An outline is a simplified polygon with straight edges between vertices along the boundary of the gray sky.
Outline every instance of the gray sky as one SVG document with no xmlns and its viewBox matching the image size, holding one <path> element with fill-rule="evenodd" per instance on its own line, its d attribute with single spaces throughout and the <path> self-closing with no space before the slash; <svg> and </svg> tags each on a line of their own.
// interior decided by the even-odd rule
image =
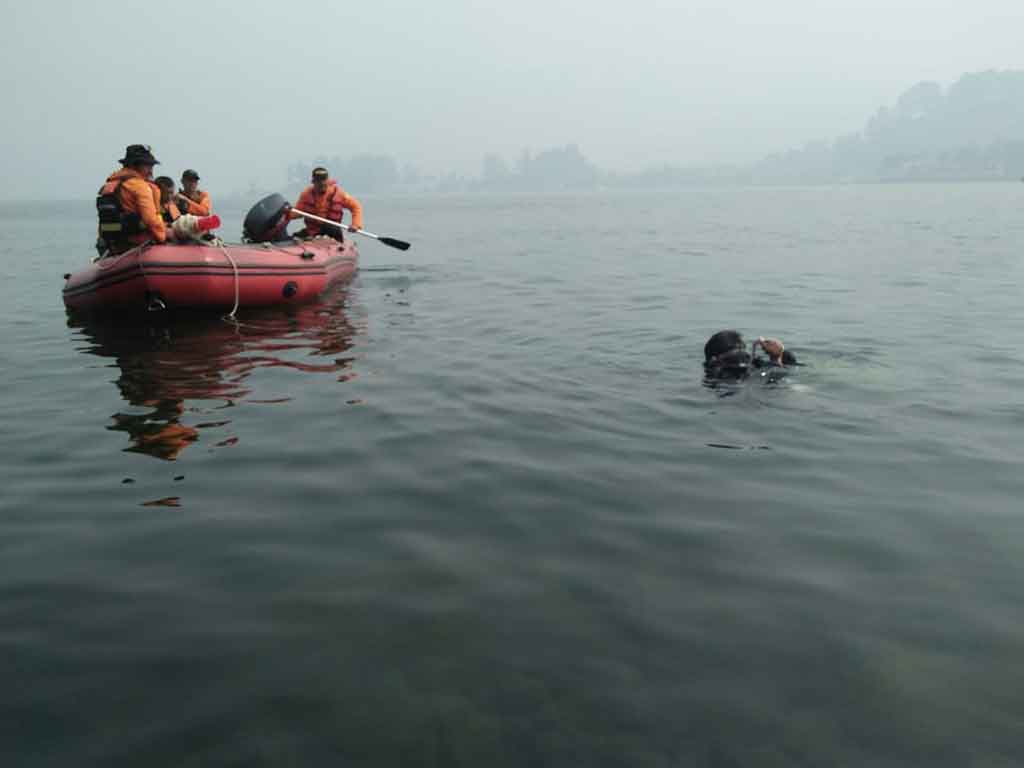
<svg viewBox="0 0 1024 768">
<path fill-rule="evenodd" d="M 129 143 L 149 143 L 171 176 L 194 166 L 211 192 L 284 185 L 286 164 L 318 154 L 386 153 L 431 173 L 450 169 L 476 176 L 484 152 L 495 151 L 511 162 L 523 150 L 575 143 L 599 167 L 628 170 L 663 161 L 679 164 L 748 160 L 816 138 L 830 138 L 859 129 L 871 114 L 920 79 L 949 84 L 966 71 L 1024 68 L 1020 31 L 1024 10 L 1020 0 L 658 0 L 567 2 L 561 0 L 297 2 L 78 2 L 5 0 L 0 50 L 0 98 L 6 117 L 0 125 L 0 169 L 6 181 L 0 199 L 91 197 Z"/>
</svg>

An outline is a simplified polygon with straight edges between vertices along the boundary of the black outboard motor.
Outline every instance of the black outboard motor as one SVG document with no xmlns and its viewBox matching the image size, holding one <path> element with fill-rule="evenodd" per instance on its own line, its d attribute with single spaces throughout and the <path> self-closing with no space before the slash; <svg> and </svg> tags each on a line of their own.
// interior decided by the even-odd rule
<svg viewBox="0 0 1024 768">
<path fill-rule="evenodd" d="M 250 242 L 265 242 L 284 238 L 284 233 L 287 226 L 286 210 L 290 203 L 281 195 L 276 193 L 264 198 L 252 207 L 246 216 L 243 225 L 243 238 Z"/>
</svg>

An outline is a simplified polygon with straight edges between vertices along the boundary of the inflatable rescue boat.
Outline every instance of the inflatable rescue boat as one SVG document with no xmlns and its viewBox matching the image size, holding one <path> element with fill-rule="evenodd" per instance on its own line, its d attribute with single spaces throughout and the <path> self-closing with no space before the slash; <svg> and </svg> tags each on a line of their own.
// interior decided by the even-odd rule
<svg viewBox="0 0 1024 768">
<path fill-rule="evenodd" d="M 323 236 L 305 240 L 275 236 L 280 231 L 287 204 L 281 195 L 272 195 L 259 202 L 246 217 L 242 234 L 248 242 L 227 244 L 217 239 L 178 243 L 144 244 L 122 253 L 101 257 L 80 271 L 64 276 L 63 301 L 72 310 L 157 310 L 187 308 L 234 308 L 292 304 L 312 300 L 334 283 L 352 278 L 358 267 L 358 250 L 354 243 Z"/>
</svg>

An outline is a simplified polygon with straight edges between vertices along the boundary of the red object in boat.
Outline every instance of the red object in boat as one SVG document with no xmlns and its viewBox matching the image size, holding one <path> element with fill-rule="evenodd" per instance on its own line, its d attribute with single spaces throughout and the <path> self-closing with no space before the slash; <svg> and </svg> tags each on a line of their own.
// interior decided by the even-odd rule
<svg viewBox="0 0 1024 768">
<path fill-rule="evenodd" d="M 220 227 L 221 223 L 220 217 L 215 214 L 200 218 L 197 227 L 200 232 L 204 232 L 215 229 Z"/>
<path fill-rule="evenodd" d="M 238 306 L 247 307 L 293 304 L 312 300 L 335 282 L 351 279 L 358 266 L 358 250 L 353 242 L 322 237 L 300 242 L 229 244 L 201 243 L 145 245 L 117 256 L 106 257 L 69 276 L 63 291 L 64 304 L 70 309 L 93 310 L 130 310 L 192 308 L 231 308 L 235 303 L 237 286 Z"/>
</svg>

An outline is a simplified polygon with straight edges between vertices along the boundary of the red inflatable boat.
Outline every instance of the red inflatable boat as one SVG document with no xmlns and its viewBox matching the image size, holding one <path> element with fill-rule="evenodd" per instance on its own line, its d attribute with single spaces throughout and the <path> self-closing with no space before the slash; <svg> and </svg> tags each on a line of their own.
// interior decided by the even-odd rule
<svg viewBox="0 0 1024 768">
<path fill-rule="evenodd" d="M 310 240 L 237 244 L 205 243 L 144 245 L 119 255 L 106 257 L 67 277 L 62 299 L 68 308 L 86 310 L 152 310 L 182 308 L 215 308 L 250 307 L 290 304 L 312 300 L 334 282 L 350 279 L 357 269 L 358 250 L 352 241 L 339 242 L 329 237 L 318 237 Z"/>
</svg>

